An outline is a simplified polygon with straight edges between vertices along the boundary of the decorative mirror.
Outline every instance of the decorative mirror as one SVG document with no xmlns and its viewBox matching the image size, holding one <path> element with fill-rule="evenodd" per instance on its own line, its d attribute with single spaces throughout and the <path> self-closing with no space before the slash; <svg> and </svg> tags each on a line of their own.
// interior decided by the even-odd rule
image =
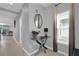
<svg viewBox="0 0 79 59">
<path fill-rule="evenodd" d="M 39 29 L 42 27 L 43 21 L 41 14 L 38 13 L 38 10 L 36 10 L 36 13 L 34 18 L 34 22 L 35 26 Z"/>
</svg>

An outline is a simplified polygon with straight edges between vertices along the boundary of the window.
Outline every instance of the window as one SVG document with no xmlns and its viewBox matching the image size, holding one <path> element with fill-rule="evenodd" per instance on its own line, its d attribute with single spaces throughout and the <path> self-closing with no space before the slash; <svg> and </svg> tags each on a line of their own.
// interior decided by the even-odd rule
<svg viewBox="0 0 79 59">
<path fill-rule="evenodd" d="M 57 42 L 60 43 L 64 44 L 68 44 L 69 38 L 69 12 L 68 11 L 61 13 L 57 14 Z"/>
</svg>

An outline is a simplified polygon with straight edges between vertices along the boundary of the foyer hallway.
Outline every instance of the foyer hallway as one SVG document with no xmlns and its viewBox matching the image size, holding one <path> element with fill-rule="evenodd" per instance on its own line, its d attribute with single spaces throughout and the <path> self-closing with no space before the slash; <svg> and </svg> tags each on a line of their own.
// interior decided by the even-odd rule
<svg viewBox="0 0 79 59">
<path fill-rule="evenodd" d="M 12 36 L 4 36 L 3 39 L 0 40 L 0 56 L 22 56 L 26 55 L 20 46 L 17 45 Z"/>
</svg>

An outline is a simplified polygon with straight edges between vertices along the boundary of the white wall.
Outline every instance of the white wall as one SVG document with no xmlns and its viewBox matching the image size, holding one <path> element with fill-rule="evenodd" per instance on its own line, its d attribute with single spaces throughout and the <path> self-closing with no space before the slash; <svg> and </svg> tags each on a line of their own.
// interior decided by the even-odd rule
<svg viewBox="0 0 79 59">
<path fill-rule="evenodd" d="M 46 19 L 44 19 L 44 26 L 42 31 L 44 31 L 44 27 L 47 27 L 48 29 L 48 33 L 49 39 L 47 41 L 46 47 L 47 46 L 52 49 L 53 49 L 53 26 L 54 14 L 54 5 L 52 5 L 50 6 L 45 9 L 43 10 L 45 10 L 45 14 L 44 14 Z"/>
<path fill-rule="evenodd" d="M 21 37 L 20 37 L 22 41 L 23 46 L 28 53 L 31 54 L 38 49 L 39 49 L 39 46 L 35 41 L 31 40 L 31 32 L 34 30 L 39 31 L 40 30 L 41 32 L 40 36 L 41 35 L 44 35 L 44 28 L 47 27 L 49 32 L 48 31 L 48 35 L 51 37 L 47 40 L 46 46 L 47 46 L 52 49 L 53 47 L 53 20 L 54 16 L 53 11 L 53 6 L 51 6 L 47 8 L 42 7 L 42 5 L 38 4 L 29 4 L 28 7 L 23 9 L 21 18 L 20 19 L 22 23 L 21 32 Z M 35 9 L 38 9 L 39 13 L 42 15 L 43 19 L 43 24 L 41 29 L 38 29 L 35 27 L 34 22 L 34 18 L 36 11 L 35 13 Z"/>
<path fill-rule="evenodd" d="M 31 25 L 30 20 L 31 17 L 30 14 L 31 16 L 30 12 L 30 8 L 26 7 L 28 8 L 24 8 L 22 12 L 22 16 L 21 17 L 23 18 L 20 19 L 22 23 L 21 32 L 21 38 L 24 50 L 25 49 L 30 55 L 31 53 L 32 52 L 37 49 L 37 48 L 32 45 L 36 45 L 34 41 L 31 40 L 31 36 L 30 33 L 31 35 L 30 30 L 30 23 Z"/>
<path fill-rule="evenodd" d="M 17 42 L 21 41 L 18 39 L 20 39 L 20 35 L 18 34 L 20 34 L 19 29 L 19 21 L 20 20 L 16 19 L 16 28 L 13 28 L 14 32 L 13 30 L 14 35 L 13 33 L 14 39 L 16 39 Z M 14 22 L 14 21 L 13 20 L 13 22 Z"/>
<path fill-rule="evenodd" d="M 29 26 L 30 30 L 29 28 L 30 32 L 30 34 L 33 30 L 37 31 L 41 31 L 41 33 L 39 35 L 43 36 L 44 34 L 44 28 L 46 28 L 47 26 L 49 33 L 48 31 L 48 35 L 51 37 L 47 40 L 47 42 L 46 46 L 51 47 L 49 48 L 53 49 L 53 6 L 46 8 L 42 7 L 42 5 L 38 4 L 30 4 L 29 7 Z M 39 12 L 42 16 L 43 20 L 43 24 L 41 28 L 39 29 L 36 28 L 34 22 L 34 17 L 36 13 L 35 10 L 38 9 L 38 14 Z M 39 48 L 39 45 L 35 42 L 31 40 L 30 44 L 31 43 L 32 44 L 31 47 L 32 45 L 31 50 L 32 48 L 31 52 L 32 52 Z"/>
<path fill-rule="evenodd" d="M 30 37 L 29 32 L 30 34 L 29 29 L 29 15 L 27 10 L 25 10 L 27 9 L 23 10 L 22 17 L 22 23 L 21 32 L 22 38 L 21 36 L 23 46 L 27 51 L 27 52 L 31 53 L 30 52 L 31 48 L 30 50 L 31 44 L 30 39 L 29 35 Z"/>
<path fill-rule="evenodd" d="M 29 5 L 29 27 L 30 29 L 29 30 L 30 30 L 30 35 L 32 31 L 36 30 L 35 31 L 39 31 L 40 30 L 41 31 L 41 35 L 45 35 L 43 34 L 43 27 L 44 27 L 44 24 L 46 24 L 44 23 L 44 20 L 46 20 L 46 18 L 45 18 L 45 12 L 39 4 L 31 4 Z M 43 18 L 43 24 L 41 29 L 38 29 L 35 27 L 35 24 L 34 24 L 34 17 L 36 13 L 35 10 L 38 9 L 38 11 L 42 15 L 42 18 Z M 35 41 L 31 40 L 31 38 L 30 38 L 31 47 L 30 48 L 31 48 L 31 52 L 32 52 L 36 50 L 39 49 L 39 45 Z M 31 37 L 31 36 L 30 36 Z"/>
</svg>

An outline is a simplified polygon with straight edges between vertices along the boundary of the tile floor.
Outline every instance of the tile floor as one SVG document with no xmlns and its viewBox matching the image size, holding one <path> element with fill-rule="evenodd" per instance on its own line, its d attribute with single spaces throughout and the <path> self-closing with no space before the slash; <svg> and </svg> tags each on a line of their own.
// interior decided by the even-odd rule
<svg viewBox="0 0 79 59">
<path fill-rule="evenodd" d="M 13 36 L 4 36 L 3 39 L 0 40 L 0 56 L 27 56 L 27 54 L 23 51 L 21 46 L 18 46 L 12 37 Z M 56 53 L 48 49 L 47 52 L 48 53 L 45 53 L 42 51 L 39 53 L 34 56 L 64 56 L 62 54 L 58 53 Z"/>
<path fill-rule="evenodd" d="M 2 40 L 0 42 L 0 56 L 24 56 L 24 53 L 21 47 L 17 45 L 13 38 L 11 37 L 13 36 L 4 36 Z"/>
</svg>

